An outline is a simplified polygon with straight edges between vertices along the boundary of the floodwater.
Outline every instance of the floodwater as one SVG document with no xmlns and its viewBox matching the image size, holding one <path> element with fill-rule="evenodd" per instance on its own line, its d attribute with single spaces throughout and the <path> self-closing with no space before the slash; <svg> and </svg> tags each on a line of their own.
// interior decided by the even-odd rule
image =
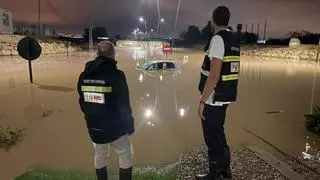
<svg viewBox="0 0 320 180">
<path fill-rule="evenodd" d="M 35 84 L 29 86 L 28 79 L 27 62 L 17 57 L 0 57 L 0 100 L 0 125 L 15 128 L 27 128 L 23 141 L 9 151 L 0 151 L 0 179 L 11 179 L 15 176 L 37 165 L 58 169 L 78 169 L 88 171 L 93 171 L 93 150 L 77 100 L 78 96 L 75 90 L 78 76 L 86 62 L 94 56 L 85 53 L 74 54 L 67 58 L 65 55 L 45 56 L 33 63 Z M 304 125 L 305 120 L 303 115 L 310 112 L 312 106 L 320 103 L 320 67 L 317 63 L 293 62 L 282 59 L 277 60 L 246 57 L 242 57 L 241 76 L 238 102 L 229 107 L 226 128 L 227 135 L 231 145 L 252 144 L 258 146 L 266 146 L 255 137 L 248 133 L 246 129 L 265 139 L 283 151 L 293 156 L 317 159 L 320 155 L 310 154 L 311 149 L 320 149 L 320 143 L 318 138 L 305 130 Z M 179 159 L 179 155 L 203 143 L 201 124 L 196 112 L 200 96 L 197 90 L 200 68 L 203 57 L 203 52 L 180 49 L 168 57 L 178 62 L 182 68 L 178 71 L 145 72 L 136 69 L 135 65 L 148 55 L 152 60 L 161 58 L 160 51 L 151 49 L 148 53 L 144 47 L 134 48 L 118 48 L 118 57 L 119 67 L 125 71 L 130 90 L 130 97 L 135 119 L 136 131 L 133 137 L 135 156 L 135 165 L 140 166 L 154 165 L 160 167 L 174 162 Z M 110 158 L 110 167 L 116 170 L 117 164 L 116 157 L 113 152 Z"/>
</svg>

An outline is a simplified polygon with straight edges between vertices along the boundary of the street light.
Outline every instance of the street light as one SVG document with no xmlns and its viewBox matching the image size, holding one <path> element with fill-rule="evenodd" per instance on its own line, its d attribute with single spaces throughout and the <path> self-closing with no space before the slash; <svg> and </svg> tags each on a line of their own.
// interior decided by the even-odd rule
<svg viewBox="0 0 320 180">
<path fill-rule="evenodd" d="M 139 20 L 140 23 L 144 23 L 145 27 L 145 33 L 148 34 L 148 31 L 147 24 L 144 18 L 142 17 L 140 17 Z"/>
<path fill-rule="evenodd" d="M 141 23 L 144 22 L 144 18 L 142 17 L 140 17 L 139 20 Z"/>
</svg>

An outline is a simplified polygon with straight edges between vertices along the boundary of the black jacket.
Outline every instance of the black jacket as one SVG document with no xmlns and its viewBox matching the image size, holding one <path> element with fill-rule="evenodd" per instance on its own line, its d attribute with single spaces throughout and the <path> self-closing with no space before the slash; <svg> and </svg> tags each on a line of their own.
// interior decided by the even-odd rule
<svg viewBox="0 0 320 180">
<path fill-rule="evenodd" d="M 92 141 L 98 144 L 109 143 L 114 141 L 126 134 L 131 135 L 134 131 L 134 121 L 129 99 L 129 92 L 126 80 L 125 75 L 122 71 L 118 70 L 116 64 L 118 63 L 114 60 L 103 57 L 97 57 L 96 59 L 87 63 L 84 70 L 81 74 L 78 81 L 79 103 L 82 111 L 85 115 L 88 130 Z"/>
</svg>

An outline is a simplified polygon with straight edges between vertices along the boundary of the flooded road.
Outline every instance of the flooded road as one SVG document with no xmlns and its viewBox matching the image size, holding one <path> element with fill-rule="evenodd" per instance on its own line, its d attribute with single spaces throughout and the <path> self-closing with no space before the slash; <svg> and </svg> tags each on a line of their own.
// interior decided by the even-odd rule
<svg viewBox="0 0 320 180">
<path fill-rule="evenodd" d="M 67 58 L 61 55 L 45 57 L 34 63 L 36 85 L 28 85 L 27 63 L 17 57 L 0 57 L 0 83 L 0 116 L 3 115 L 0 125 L 15 128 L 27 128 L 25 137 L 22 142 L 8 152 L 0 151 L 0 169 L 1 179 L 9 179 L 35 165 L 42 165 L 56 169 L 79 169 L 87 171 L 93 171 L 93 150 L 78 103 L 78 96 L 75 90 L 78 76 L 84 65 L 93 56 L 86 53 L 80 53 Z M 159 50 L 146 53 L 145 48 L 119 48 L 118 56 L 119 67 L 125 71 L 130 90 L 130 97 L 135 119 L 136 131 L 133 137 L 135 156 L 135 165 L 140 166 L 152 165 L 160 166 L 175 162 L 181 153 L 189 150 L 203 142 L 200 120 L 196 112 L 200 96 L 197 90 L 200 68 L 203 57 L 202 52 L 185 50 L 181 49 L 168 58 L 176 61 L 181 67 L 181 71 L 141 71 L 136 69 L 135 65 L 148 54 L 153 59 L 158 59 L 162 56 Z M 310 112 L 311 106 L 320 104 L 320 68 L 318 64 L 246 57 L 242 57 L 241 76 L 238 102 L 229 107 L 226 125 L 226 132 L 231 145 L 251 144 L 259 146 L 265 146 L 259 140 L 244 130 L 246 129 L 266 139 L 280 149 L 293 156 L 309 156 L 310 148 L 320 149 L 319 139 L 305 130 L 304 125 L 305 120 L 303 115 Z M 111 157 L 111 168 L 116 168 L 116 157 L 114 152 Z"/>
</svg>

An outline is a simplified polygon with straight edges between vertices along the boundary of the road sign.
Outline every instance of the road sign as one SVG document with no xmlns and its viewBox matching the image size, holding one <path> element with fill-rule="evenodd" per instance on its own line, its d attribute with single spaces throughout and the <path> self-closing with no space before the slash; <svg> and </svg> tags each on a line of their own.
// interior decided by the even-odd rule
<svg viewBox="0 0 320 180">
<path fill-rule="evenodd" d="M 42 50 L 42 49 L 38 41 L 31 37 L 26 37 L 19 41 L 19 42 L 17 46 L 17 50 L 20 56 L 26 60 L 28 60 L 29 70 L 30 83 L 33 83 L 32 66 L 32 65 L 31 61 L 35 60 L 40 57 Z"/>
<path fill-rule="evenodd" d="M 169 44 L 163 44 L 163 53 L 165 54 L 166 58 L 168 54 L 172 52 L 172 49 Z"/>
<path fill-rule="evenodd" d="M 31 37 L 26 37 L 19 41 L 19 42 L 17 46 L 17 50 L 20 56 L 26 60 L 30 60 L 31 61 L 35 60 L 41 55 L 42 49 L 38 41 Z"/>
</svg>

